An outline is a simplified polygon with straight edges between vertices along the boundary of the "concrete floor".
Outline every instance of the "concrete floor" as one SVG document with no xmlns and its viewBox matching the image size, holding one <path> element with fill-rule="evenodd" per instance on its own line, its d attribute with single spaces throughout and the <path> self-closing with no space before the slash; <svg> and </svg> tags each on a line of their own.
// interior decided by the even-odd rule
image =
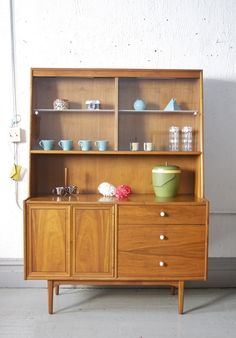
<svg viewBox="0 0 236 338">
<path fill-rule="evenodd" d="M 66 288 L 60 289 L 60 295 L 54 297 L 54 315 L 47 315 L 47 289 L 23 288 L 21 289 L 0 289 L 0 338 L 69 338 L 73 337 L 82 338 L 170 338 L 178 337 L 185 338 L 211 338 L 236 337 L 236 289 L 185 289 L 185 312 L 182 316 L 177 314 L 177 295 L 172 296 L 169 289 L 106 289 L 82 288 L 72 289 Z"/>
</svg>

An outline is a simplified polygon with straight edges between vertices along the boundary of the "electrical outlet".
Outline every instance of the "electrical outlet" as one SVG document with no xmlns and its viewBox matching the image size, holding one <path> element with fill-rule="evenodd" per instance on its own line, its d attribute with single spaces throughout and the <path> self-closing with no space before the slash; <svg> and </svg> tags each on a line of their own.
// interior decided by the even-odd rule
<svg viewBox="0 0 236 338">
<path fill-rule="evenodd" d="M 17 142 L 21 142 L 21 129 L 18 127 L 11 127 L 9 130 L 9 136 L 10 142 L 17 143 Z"/>
</svg>

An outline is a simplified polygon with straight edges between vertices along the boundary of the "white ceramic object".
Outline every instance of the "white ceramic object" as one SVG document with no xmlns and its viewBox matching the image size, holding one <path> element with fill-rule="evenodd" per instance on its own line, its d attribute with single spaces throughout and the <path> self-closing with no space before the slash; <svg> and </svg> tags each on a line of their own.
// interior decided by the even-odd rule
<svg viewBox="0 0 236 338">
<path fill-rule="evenodd" d="M 57 110 L 64 110 L 69 109 L 69 100 L 65 99 L 57 98 L 58 99 L 54 100 L 53 104 L 53 108 Z"/>
<path fill-rule="evenodd" d="M 103 183 L 99 184 L 98 189 L 99 193 L 103 195 L 105 197 L 110 197 L 115 196 L 116 190 L 115 186 L 114 186 L 111 184 L 107 182 L 101 182 Z"/>
</svg>

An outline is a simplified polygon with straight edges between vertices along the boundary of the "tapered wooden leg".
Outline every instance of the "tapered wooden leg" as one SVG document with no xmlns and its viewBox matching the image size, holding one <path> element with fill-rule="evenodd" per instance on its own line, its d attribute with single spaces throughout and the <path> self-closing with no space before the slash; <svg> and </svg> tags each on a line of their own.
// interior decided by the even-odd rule
<svg viewBox="0 0 236 338">
<path fill-rule="evenodd" d="M 178 286 L 178 312 L 179 314 L 183 314 L 184 300 L 184 281 L 179 281 Z"/>
<path fill-rule="evenodd" d="M 59 295 L 59 284 L 54 283 L 55 290 L 55 294 L 58 295 Z"/>
<path fill-rule="evenodd" d="M 54 281 L 48 280 L 48 312 L 49 314 L 53 314 L 53 295 L 54 285 Z"/>
<path fill-rule="evenodd" d="M 175 295 L 175 290 L 176 290 L 175 286 L 171 286 L 171 295 Z"/>
</svg>

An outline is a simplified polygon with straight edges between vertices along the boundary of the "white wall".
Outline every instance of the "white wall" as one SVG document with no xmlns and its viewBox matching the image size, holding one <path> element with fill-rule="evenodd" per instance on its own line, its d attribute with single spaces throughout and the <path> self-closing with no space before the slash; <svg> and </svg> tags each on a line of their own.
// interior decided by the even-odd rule
<svg viewBox="0 0 236 338">
<path fill-rule="evenodd" d="M 233 238 L 236 238 L 235 216 L 236 208 L 234 193 L 236 189 L 235 161 L 236 147 L 235 136 L 236 116 L 235 112 L 236 102 L 236 26 L 235 22 L 236 0 L 66 0 L 17 0 L 13 1 L 14 9 L 17 105 L 18 112 L 21 116 L 21 126 L 26 132 L 26 142 L 19 144 L 19 163 L 27 170 L 24 178 L 18 185 L 19 194 L 18 199 L 21 206 L 28 190 L 28 156 L 30 85 L 30 67 L 153 68 L 196 68 L 204 70 L 205 122 L 205 167 L 206 195 L 211 201 L 211 210 L 221 213 L 211 215 L 210 242 L 210 256 L 221 257 L 236 256 L 236 249 Z M 23 216 L 15 201 L 15 183 L 9 179 L 10 168 L 13 163 L 13 146 L 8 141 L 7 133 L 13 113 L 12 100 L 9 0 L 0 0 L 1 68 L 0 89 L 1 101 L 0 124 L 0 142 L 3 152 L 1 164 L 1 191 L 0 198 L 1 212 L 0 235 L 0 258 L 19 258 L 23 256 Z"/>
</svg>

